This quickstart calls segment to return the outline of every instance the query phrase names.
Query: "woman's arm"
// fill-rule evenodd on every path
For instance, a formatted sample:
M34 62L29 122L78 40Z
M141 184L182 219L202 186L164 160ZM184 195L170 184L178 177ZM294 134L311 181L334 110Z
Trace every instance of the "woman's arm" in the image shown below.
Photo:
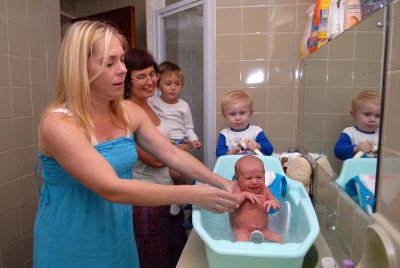
M41 121L38 142L39 150L44 154L55 158L65 171L91 190L106 199L112 202L135 204L135 205L156 206L176 203L180 204L191 203L214 212L231 211L237 206L236 198L225 191L207 185L189 186L169 186L149 183L138 180L129 180L119 179L113 168L102 155L98 153L89 141L88 137L83 134L82 130L77 127L71 118L67 118L59 113L54 113L49 115ZM139 114L138 121L142 121L144 117Z
M159 168L163 167L165 165L159 161L151 155L145 151L139 146L137 145L136 147L139 159L146 164L152 167Z
M157 158L161 162L183 174L188 175L192 178L200 181L206 183L231 191L233 186L233 181L227 180L212 172L194 157L190 154L173 146L154 126L147 117L147 116L140 108L135 108L135 104L131 103L128 108L130 120L134 123L135 136L137 143L146 151Z

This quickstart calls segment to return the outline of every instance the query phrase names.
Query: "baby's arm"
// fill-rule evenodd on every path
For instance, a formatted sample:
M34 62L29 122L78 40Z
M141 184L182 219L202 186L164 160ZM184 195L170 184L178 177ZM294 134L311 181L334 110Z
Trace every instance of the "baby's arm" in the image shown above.
M367 154L373 151L373 148L375 144L373 141L369 140L362 142L356 146L354 148L354 152L357 152L362 151L366 154Z
M338 140L335 145L334 152L335 155L338 159L345 160L353 157L354 153L355 155L354 149L356 146L352 144L352 142L350 136L347 134L342 132Z
M272 208L276 210L280 209L280 202L275 197L272 193L268 187L265 187L265 201L263 204L263 205L266 209L267 212Z
M258 196L257 195L246 191L242 191L238 185L236 184L232 193L238 198L239 207L247 198L252 204L256 203L261 204L261 203Z

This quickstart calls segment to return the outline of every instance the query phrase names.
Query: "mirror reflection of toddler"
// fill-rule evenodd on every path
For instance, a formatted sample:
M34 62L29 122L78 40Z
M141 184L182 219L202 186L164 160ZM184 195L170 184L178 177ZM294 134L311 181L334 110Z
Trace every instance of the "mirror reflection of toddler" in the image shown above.
M350 114L354 121L354 126L348 127L344 129L335 145L334 152L336 157L342 160L352 158L356 155L367 155L370 157L375 157L374 153L376 152L379 138L379 130L381 106L381 98L380 94L372 90L362 90L352 101L352 106Z
M235 176L237 180L237 184L232 193L237 196L240 207L234 212L233 221L234 234L237 241L246 241L261 242L265 239L274 242L283 243L281 236L279 234L268 229L268 212L270 208L279 209L280 205L279 201L274 197L269 188L265 186L265 172L263 162L255 156L247 155L239 159L235 166Z

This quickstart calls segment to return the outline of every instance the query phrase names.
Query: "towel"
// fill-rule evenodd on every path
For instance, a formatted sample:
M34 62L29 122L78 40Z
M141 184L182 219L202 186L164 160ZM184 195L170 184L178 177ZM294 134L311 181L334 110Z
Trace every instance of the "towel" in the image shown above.
M375 179L375 176L367 175L357 175L349 180L345 185L345 192L349 194L351 198L358 200L359 205L365 210L368 210L368 205L370 209L374 207L374 191L375 187L370 186Z

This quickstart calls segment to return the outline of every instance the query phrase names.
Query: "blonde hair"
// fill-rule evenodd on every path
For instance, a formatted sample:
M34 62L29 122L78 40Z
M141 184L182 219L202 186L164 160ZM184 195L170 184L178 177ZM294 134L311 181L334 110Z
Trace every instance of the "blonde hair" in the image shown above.
M225 107L228 105L240 102L247 102L248 104L248 106L251 112L253 112L253 103L251 97L248 92L244 90L238 89L239 90L234 90L229 92L222 98L221 105L221 110L224 115Z
M73 23L68 29L62 42L58 60L56 84L57 91L55 97L43 114L43 118L55 109L59 108L63 108L68 110L78 126L88 135L92 134L94 126L90 116L91 99L90 92L90 84L104 72L107 63L109 50L110 41L113 35L119 39L124 50L127 50L127 42L124 36L119 33L117 29L104 22L83 20ZM96 42L103 42L104 46L103 59L102 65L98 73L89 78L89 59L93 53ZM111 113L115 114L125 127L129 127L129 123L124 111L122 103L122 94L121 97L111 101L109 108Z
M351 106L351 111L354 112L358 109L359 109L361 104L366 102L373 103L377 105L380 105L381 103L381 95L377 92L373 90L364 90L355 95L357 96L353 98Z
M183 72L181 68L177 65L174 63L167 61L165 61L158 65L158 72L160 76L160 79L157 81L160 82L161 78L162 77L173 74L177 75L179 79L181 79L183 83Z

